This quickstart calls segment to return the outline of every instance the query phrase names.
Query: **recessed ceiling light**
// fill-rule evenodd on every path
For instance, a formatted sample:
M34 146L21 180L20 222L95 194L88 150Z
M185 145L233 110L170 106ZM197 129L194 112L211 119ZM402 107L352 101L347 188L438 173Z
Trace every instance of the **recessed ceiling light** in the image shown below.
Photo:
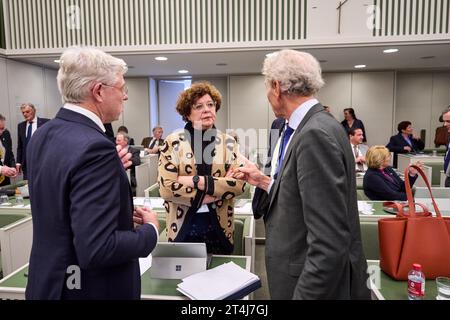
M131 66L127 66L129 70L130 69L132 69L136 67L129 65Z
M184 70L178 70L178 73L183 74L190 73L188 72L190 71L186 70L182 69Z
M399 51L399 49L393 48L389 49L386 49L382 51L385 53L395 53Z
M225 63L216 63L216 66L226 66L229 64Z
M353 67L357 69L366 68L366 65L362 64L360 65L356 65Z
M167 61L168 59L168 58L163 56L162 56L155 57L155 60L160 61Z
M436 57L434 56L423 56L425 57L421 57L421 59L433 59Z
M60 62L60 60L58 59L56 60L54 60L54 62L59 64Z

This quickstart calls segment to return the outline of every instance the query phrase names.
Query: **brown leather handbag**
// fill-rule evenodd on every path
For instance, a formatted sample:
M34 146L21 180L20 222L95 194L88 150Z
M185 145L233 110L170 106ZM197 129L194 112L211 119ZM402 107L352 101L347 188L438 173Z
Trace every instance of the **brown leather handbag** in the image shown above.
M407 280L407 276L414 263L421 263L426 279L433 279L439 276L445 276L450 277L450 218L443 218L431 192L431 188L426 176L420 168L414 165L410 165L405 171L405 185L408 203L404 204L389 202L385 202L384 206L393 207L397 209L397 214L395 218L385 218L378 221L379 242L380 252L380 266L382 270L396 280ZM431 197L436 216L433 217L426 206L422 204L414 203L414 201L409 180L409 167L414 167L423 178L430 192ZM420 206L424 210L416 213L416 205Z

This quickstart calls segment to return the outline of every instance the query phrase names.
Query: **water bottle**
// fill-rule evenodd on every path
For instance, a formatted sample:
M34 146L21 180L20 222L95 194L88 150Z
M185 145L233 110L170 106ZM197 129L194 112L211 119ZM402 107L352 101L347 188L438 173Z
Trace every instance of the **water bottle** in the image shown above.
M413 268L408 274L408 296L409 300L421 300L424 298L425 294L425 277L420 264L415 263L414 265L413 263Z

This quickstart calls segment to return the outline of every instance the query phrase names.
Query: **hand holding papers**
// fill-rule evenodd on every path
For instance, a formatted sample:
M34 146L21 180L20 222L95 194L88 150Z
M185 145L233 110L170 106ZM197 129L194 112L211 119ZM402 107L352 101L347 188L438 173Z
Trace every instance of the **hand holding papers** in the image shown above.
M258 276L245 270L232 262L229 262L209 270L191 275L183 279L183 282L179 284L177 290L179 291L191 299L202 300L240 299L246 295L257 289L261 286L261 282Z

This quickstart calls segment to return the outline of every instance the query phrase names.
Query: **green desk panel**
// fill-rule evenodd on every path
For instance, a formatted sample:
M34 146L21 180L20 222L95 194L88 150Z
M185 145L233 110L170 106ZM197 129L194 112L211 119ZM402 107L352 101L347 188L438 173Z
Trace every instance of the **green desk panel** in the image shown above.
M408 300L407 281L398 281L392 278L382 271L380 269L380 286L379 290L384 299L389 300ZM425 287L425 300L435 300L437 295L437 289L435 280L426 280ZM379 260L369 260L368 263L369 266L374 265L379 266Z
M146 296L152 296L149 298L158 298L162 299L167 298L184 298L186 297L176 290L178 284L182 280L154 279L151 278L151 268L143 274L141 278L141 295ZM25 275L28 271L28 265L23 268L12 275L8 278L0 281L0 297L4 292L3 288L24 290L27 284L27 278ZM250 263L247 263L249 257L241 256L213 256L209 268L213 268L225 263L232 261L243 268L249 271Z

